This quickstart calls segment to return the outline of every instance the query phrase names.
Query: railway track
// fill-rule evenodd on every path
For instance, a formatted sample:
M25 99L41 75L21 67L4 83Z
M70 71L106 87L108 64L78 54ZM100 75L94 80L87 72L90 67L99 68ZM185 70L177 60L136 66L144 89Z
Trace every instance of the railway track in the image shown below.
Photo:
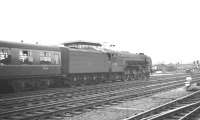
M198 107L194 109L185 115L182 119L183 120L199 120L200 118L200 114L199 116L200 110L200 106L198 106Z
M17 109L34 106L42 104L50 103L55 102L59 102L64 100L68 100L76 98L83 98L87 96L95 94L108 92L112 91L125 89L128 88L132 88L142 86L147 86L147 85L163 83L165 81L150 81L146 82L136 82L138 83L133 82L129 82L122 84L119 85L119 84L103 86L97 87L93 87L89 89L76 89L73 91L65 91L53 93L42 95L38 95L30 96L15 98L8 99L4 99L0 101L0 112L2 112L10 110ZM183 78L179 78L177 79L181 79ZM168 81L172 81L170 80L168 79Z
M139 114L129 118L125 119L126 120L199 120L200 118L200 91L198 91L184 97L178 99L165 104L150 110Z
M175 87L183 85L183 82L180 83L180 81L175 81L177 82L170 82L161 84L151 85L147 87L142 87L142 88L122 90L114 91L106 93L92 95L85 98L81 97L82 98L71 99L71 101L64 100L59 102L50 103L48 104L29 107L13 110L4 112L0 114L0 118L3 120L16 120L21 119L19 120L36 119L57 119L61 118L75 114L79 114L86 110L100 107L106 104L112 104L123 100L142 96L154 93L154 92L158 92L165 89L171 89Z
M56 88L44 90L38 91L32 91L19 93L11 94L0 94L0 101L7 101L20 99L27 98L33 98L41 96L43 96L47 95L48 96L61 93L67 93L65 92L71 93L75 93L77 90L77 93L81 91L86 91L92 89L98 89L103 87L118 86L125 84L132 84L132 82L136 85L139 83L140 84L142 84L146 82L148 83L149 82L159 80L169 80L175 78L183 78L187 75L184 74L180 74L182 75L174 76L176 75L171 75L167 77L166 75L162 77L163 76L155 76L150 78L153 80L147 81L137 81L124 82L109 83L94 85L90 86L86 86L71 88Z
M7 100L12 99L16 99L24 96L28 97L26 96L33 96L37 97L38 95L42 95L41 96L46 94L50 95L53 94L60 93L68 91L73 91L74 93L74 88L50 88L46 90L35 91L31 91L23 92L6 94L0 94L0 101L7 98ZM124 83L124 81L122 82L106 83L105 83L94 85L85 86L75 87L76 90L84 91L85 89L86 86L88 88L86 89L91 89L95 88L102 87L106 86L110 84L115 85L119 85ZM174 75L167 75L157 76L153 76L149 79L154 80L161 80L161 79L165 80L166 78L168 79L175 78L184 77L187 75L185 74L176 74ZM133 83L138 83L138 81L137 81ZM141 82L145 82L147 81L143 81Z
M193 99L195 98L191 99L190 97L190 101L187 101L187 103L184 103L178 104L174 107L179 107L174 109L173 109L165 113L161 114L158 115L148 119L149 120L170 120L168 119L173 120L188 120L197 119L199 117L200 119L200 116L197 116L200 115L196 112L199 111L200 107L200 101L199 101L200 99L199 98ZM193 116L197 115L196 117L196 118L189 117L189 114L191 117L193 113ZM199 95L198 97L200 97Z

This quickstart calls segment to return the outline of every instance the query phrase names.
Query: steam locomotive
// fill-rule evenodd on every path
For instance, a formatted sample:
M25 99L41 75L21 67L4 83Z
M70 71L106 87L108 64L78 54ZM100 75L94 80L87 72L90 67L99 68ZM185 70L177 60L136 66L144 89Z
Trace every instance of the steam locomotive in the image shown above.
M132 80L148 80L151 69L152 63L151 58L141 53L139 54L134 54L127 52L120 52L114 51L107 49L102 49L101 44L97 43L78 41L73 42L65 43L61 46L46 46L30 44L9 42L5 41L0 41L0 93L16 92L42 89L52 87L69 87L102 83L109 82L121 81Z

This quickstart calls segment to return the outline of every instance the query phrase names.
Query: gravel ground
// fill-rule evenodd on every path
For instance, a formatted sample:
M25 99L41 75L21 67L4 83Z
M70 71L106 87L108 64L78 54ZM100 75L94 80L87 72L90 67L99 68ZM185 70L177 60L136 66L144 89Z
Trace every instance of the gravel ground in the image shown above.
M116 105L108 106L104 106L103 108L99 109L92 110L72 117L67 117L63 119L65 120L120 120L130 117L139 113L145 111L163 104L175 99L179 98L188 94L192 92L190 92L186 91L185 88L178 88L176 89L164 92L157 93L151 96L138 99L125 101Z

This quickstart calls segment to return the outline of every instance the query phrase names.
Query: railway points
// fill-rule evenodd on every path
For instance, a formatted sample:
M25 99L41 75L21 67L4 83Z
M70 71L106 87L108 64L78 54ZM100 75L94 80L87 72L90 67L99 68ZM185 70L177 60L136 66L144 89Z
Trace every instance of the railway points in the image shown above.
M200 103L199 102L200 97L200 92L199 90L195 92L185 96L169 102L167 103L152 109L139 114L134 116L127 119L125 120L140 120L138 119L147 120L169 120L167 119L174 120L191 120L199 118L198 114L197 113L199 110Z
M165 103L169 102L186 95L190 94L191 92L186 91L184 87L179 87L181 88L178 88L167 91L157 93L152 96L137 98L139 99L132 99L125 101L121 102L120 104L114 105L110 105L110 106L99 109L81 114L73 117L67 117L64 119L69 120L80 120L84 119L91 120L95 119L96 120L122 120L128 118L126 117L130 117L135 114L138 114L145 111L158 106Z

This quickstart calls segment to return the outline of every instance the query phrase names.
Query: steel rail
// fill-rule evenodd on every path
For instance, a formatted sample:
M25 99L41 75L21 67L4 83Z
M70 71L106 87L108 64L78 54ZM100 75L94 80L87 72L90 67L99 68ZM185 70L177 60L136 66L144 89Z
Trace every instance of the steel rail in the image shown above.
M92 104L92 106L101 104L106 102L119 100L122 99L127 98L125 99L132 97L136 97L138 96L150 94L156 92L154 91L159 91L165 89L163 88L168 89L174 87L180 86L184 84L179 82L177 83L171 83L170 86L165 87L164 88L162 84L157 85L161 88L155 88L155 86L152 86L153 89L154 87L153 91L148 88L146 88L146 91L142 91L141 89L137 91L133 92L133 90L128 91L124 91L120 93L119 92L115 93L105 96L104 97L100 96L97 98L93 97L95 98L86 99L84 104L83 100L82 99L77 108L77 101L75 101L75 104L71 104L71 106L68 101L68 104L64 102L62 103L57 103L49 105L45 106L47 107L41 106L37 106L37 109L35 110L33 110L33 108L29 108L29 110L28 109L24 110L13 111L9 113L7 113L7 117L10 116L12 116L11 113L14 113L18 115L19 116L20 114L27 113L25 114L30 115L28 118L33 118L38 117L45 116L48 112L48 115L52 114L53 115L60 112L62 113L62 111L66 112L66 111L70 112L70 111L79 109L87 107L91 107ZM5 112L4 115L2 113L0 117L5 116L6 113ZM40 111L39 113L37 112L39 109L40 107ZM22 118L19 119L26 119L26 117ZM31 117L30 113L33 116ZM29 114L27 112L29 111ZM59 109L54 109L57 108ZM41 113L43 114L38 114ZM23 116L25 115L20 115ZM144 88L142 89L144 90ZM42 109L43 107L43 111ZM67 106L69 107L66 107ZM44 110L45 109L47 110ZM32 109L32 112L31 111ZM16 120L16 117L15 118Z
M193 102L199 102L200 100L200 91L196 91L198 92L195 92L191 94L180 98L172 101L165 104L152 109L139 114L128 118L123 120L141 120L139 119L144 120L161 120L165 118L170 114L172 115L177 113L176 110L179 113L181 113L181 111L182 110L187 107L190 108L189 106L193 104L195 103ZM173 119L172 116L171 118ZM177 110L180 110L180 111L179 111ZM176 117L177 119L177 116Z
M197 102L189 104L187 104L183 106L170 110L164 113L162 113L158 115L153 116L152 118L148 118L148 120L163 120L167 119L176 120L180 120L184 119L180 117L184 117L186 114L190 113L190 111L194 110L199 107L200 107L200 100L199 102L200 98Z
M48 103L42 104L37 105L42 107L46 106L49 106L50 104L53 105L63 103L61 102L67 103L77 101L82 101L89 98L93 98L100 97L98 98L109 96L114 96L114 95L122 93L123 95L123 93L128 91L129 92L131 91L136 92L146 89L148 89L155 86L161 86L165 84L172 84L177 83L177 81L173 81L173 82L164 83L162 84L150 85L145 87L137 88L130 88L122 90L118 90L110 92L100 93L91 95L87 95L84 97L82 96L74 98L76 99L71 98L71 100L65 100L65 99L61 101L53 102L49 102L49 105ZM28 107L28 109L25 107L21 108L22 111L23 109L28 110L29 108L33 109L31 108L36 108L36 106L32 106L34 107ZM8 111L16 111L12 109L10 110L9 110L5 112L1 112L0 115L4 114L8 112L9 113ZM15 109L18 111L20 108Z
M180 120L198 120L200 117L199 112L200 114L200 106L195 109L191 111L184 116L179 119Z
M29 95L32 94L28 92L25 96L21 96L17 97L15 96L7 98L5 96L2 98L0 98L0 102L7 101L5 102L16 100L22 99L33 98L44 96L49 96L61 93L70 92L68 93L73 93L77 91L78 92L85 90L94 89L105 87L111 87L109 86L113 84L113 83L106 83L107 84L102 84L91 86L78 87L74 88L56 88L52 90L46 90L38 91L37 90L36 95L34 91L34 93L35 95ZM157 82L158 80L153 80L149 81L139 81L141 82L135 81L128 81L128 84L131 83L135 84L140 83L138 84L142 83L140 84L147 82L147 83L150 82L154 81ZM162 81L165 80L169 80L175 78L183 78L187 75L183 75L185 76L172 77L164 79ZM125 83L124 82L120 82L118 83L114 83L115 86L122 85L120 84L126 84L126 81ZM162 80L160 80L158 81L160 81ZM85 88L86 87L88 88Z
M89 96L90 98L93 95L95 95L99 93L103 93L107 94L107 93L111 94L113 92L114 94L116 89L117 93L119 91L123 91L120 87L119 85L119 88L114 89L110 90L111 89L105 90L103 88L103 90L96 92L92 94L91 95L90 91L89 92L90 94L86 93L83 94L79 93L82 95L74 97L58 96L54 96L52 99L50 95L49 98L42 99L40 98L39 100L33 101L35 100L31 101L33 100L29 101L27 99L25 104L24 101L19 102L11 104L12 105L7 104L3 104L5 105L0 107L4 109L0 111L2 112L1 113L5 112L6 111L11 111L16 109L20 109L24 108L38 105L42 105L50 103L61 102L65 100L66 101L74 100L76 99L85 98ZM150 86L152 85L145 86L147 85L144 86L144 84L141 88L139 87L135 88L135 86L131 87L129 87L123 90L136 89L134 90L141 89L145 89L149 87ZM154 85L163 83L164 82L159 82L155 84L151 84L154 86ZM167 82L171 82L173 83L174 81L174 79L173 81L169 81ZM179 81L175 81L176 83L177 82Z
M19 99L21 98L22 100L24 97L28 97L28 96L32 97L36 97L41 96L47 94L45 95L50 95L60 93L61 91L61 93L69 90L73 90L75 88L66 88L68 89L64 88L66 89L60 88L49 88L51 89L37 91L33 91L23 92L12 94L0 94L0 101L6 100L6 101L10 100ZM170 75L171 78L169 78L169 74L168 76L155 76L150 79L157 79L155 80L162 79L168 77L167 79L168 79L179 77L184 77L187 75L185 74L179 74L181 75L176 76L178 75ZM76 89L84 89L86 87L91 88L100 86L98 87L100 87L104 86L108 84L113 84L114 83L103 83L101 84L94 85L90 86L92 85L87 85L83 87L82 86L80 87L76 87ZM116 84L122 84L124 81L120 82L114 82L115 85ZM137 83L139 81L133 81ZM143 82L145 82L144 80ZM56 93L55 91L56 89Z
M136 87L141 85L146 86L150 84L159 83L165 82L163 80L161 81L155 81L141 82L136 84L135 82L131 83L129 82L125 84L117 85L105 86L97 88L95 88L87 90L76 91L72 94L71 90L68 94L68 92L67 90L65 94L64 91L61 95L61 93L57 94L53 94L49 95L47 93L47 96L43 96L41 97L40 95L35 97L36 96L30 96L17 99L13 99L5 101L0 101L0 107L4 109L2 110L0 110L1 112L7 110L7 108L12 109L12 107L15 108L19 109L21 105L22 106L24 107L28 106L29 107L30 105L34 106L41 103L40 101L45 101L45 103L48 102L55 101L59 101L59 99L70 99L74 97L84 96L87 95L91 94L95 94L99 92L106 92L121 89L125 89L127 87ZM169 79L168 79L168 80L172 81ZM179 79L181 78L176 78Z

